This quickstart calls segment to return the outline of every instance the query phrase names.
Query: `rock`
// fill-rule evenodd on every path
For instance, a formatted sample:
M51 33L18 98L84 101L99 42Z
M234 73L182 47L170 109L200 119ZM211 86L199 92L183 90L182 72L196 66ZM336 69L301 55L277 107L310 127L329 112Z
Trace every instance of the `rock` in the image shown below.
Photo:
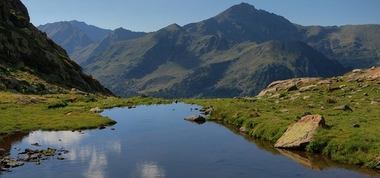
M360 73L364 70L360 69L355 69L351 71L354 73Z
M187 117L183 120L198 122L204 122L207 120L205 118L199 115L195 115Z
M312 115L309 111L305 111L303 114L303 116Z
M358 124L353 124L352 127L356 128L360 128L360 125Z
M301 84L309 83L315 81L320 80L320 78L293 78L295 79L291 79L285 80L275 81L270 84L256 96L261 97L262 97L266 95L267 93L271 93L276 92L282 90L290 91L297 90L296 88L298 88L297 86Z
M42 146L37 143L33 143L30 145L35 146Z
M88 93L77 89L76 88L72 88L71 91L71 93L85 95L89 94Z
M270 98L280 98L285 96L282 94L275 94L269 97Z
M289 113L289 110L287 109L281 109L280 112L285 113Z
M380 170L380 161L375 165L375 169Z
M10 172L10 169L9 168L1 167L0 170L0 172Z
M14 160L10 160L7 164L8 165L11 167L18 167L24 165L24 162Z
M371 104L374 105L378 105L380 103L377 101L371 101Z
M339 88L341 89L347 87L347 85L340 85Z
M244 127L240 127L239 131L243 133L246 133L246 128Z
M63 156L59 156L58 155L57 160L64 160L66 158L61 157Z
M302 118L296 123L288 128L284 134L282 135L280 139L276 141L275 146L275 147L279 148L298 149L305 149L305 146L309 143L314 139L313 137L317 130L319 126L321 126L325 125L325 119L320 115L309 115Z
M19 81L16 79L12 77L9 79L8 80L9 83L8 86L9 89L14 89L15 88L19 85Z
M207 115L212 114L210 113L214 111L214 107L210 105L211 106L202 107L204 108L200 109L200 111L203 115Z
M105 110L98 108L100 107L98 107L90 109L90 111L96 113L100 113L104 111Z
M329 88L326 90L330 93L341 89L340 87L331 87L333 88Z
M106 128L104 125L99 125L97 128L100 130L102 130Z
M251 113L251 116L254 117L259 117L260 116L258 112L255 111Z
M347 105L341 105L343 106L339 106L332 108L335 110L352 111L350 112L354 111Z
M317 85L308 85L310 86L306 86L299 89L300 92L311 91L316 89L317 87Z
M329 84L333 83L329 80L321 80L323 81L319 81L318 84L319 85Z
M290 85L287 89L287 92L294 91L298 90L298 88L296 84L294 84Z

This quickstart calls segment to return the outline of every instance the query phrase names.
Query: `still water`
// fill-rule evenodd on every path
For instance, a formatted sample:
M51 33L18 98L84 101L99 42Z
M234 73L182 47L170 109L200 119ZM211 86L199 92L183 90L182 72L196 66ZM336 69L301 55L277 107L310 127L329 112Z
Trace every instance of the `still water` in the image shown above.
M11 157L17 157L18 148L23 149L27 148L38 149L30 145L39 142L41 150L50 147L69 150L70 152L62 155L66 160L53 159L42 161L39 166L34 163L27 163L21 167L13 168L11 172L4 172L0 174L0 178L17 177L68 177L72 178L79 177L130 177L143 178L164 177L175 178L229 177L233 178L246 177L377 177L377 173L370 170L364 170L357 167L336 164L323 157L301 153L283 151L274 149L271 145L265 142L254 141L234 132L222 125L212 122L207 122L203 124L198 124L184 121L185 117L199 113L198 106L180 103L176 104L145 106L139 106L133 109L123 108L117 108L105 111L101 114L117 121L117 125L101 130L91 130L80 132L65 131L57 132L44 132L38 131L22 135L14 135L13 139L0 142L0 148L11 149Z

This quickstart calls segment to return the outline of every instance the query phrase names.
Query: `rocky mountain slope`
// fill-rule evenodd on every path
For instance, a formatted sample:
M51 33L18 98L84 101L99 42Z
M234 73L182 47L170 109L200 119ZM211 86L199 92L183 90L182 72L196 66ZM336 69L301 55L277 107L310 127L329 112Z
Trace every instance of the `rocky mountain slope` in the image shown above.
M246 95L258 93L261 89L274 80L303 76L328 76L341 75L350 68L368 68L379 64L380 44L379 25L360 25L336 27L327 27L313 26L307 27L294 24L281 16L258 9L246 2L232 7L213 17L197 23L192 23L182 27L174 24L152 33L131 38L114 38L115 34L119 34L121 30L116 30L107 37L98 42L90 45L82 50L78 50L72 57L88 72L117 94L124 96L129 96L143 93L163 97L204 97ZM258 49L276 49L274 50L260 50ZM337 63L334 61L339 61L344 67ZM327 61L325 55L331 60ZM305 46L310 45L313 49ZM236 63L242 66L237 67Z
M70 21L57 22L41 25L37 27L40 31L46 32L47 36L65 49L71 58L77 62L81 62L84 58L88 58L94 55L103 50L115 42L120 41L132 39L140 37L147 33L141 32L134 32L121 28L113 30L103 29L98 27L74 20Z
M46 33L48 37L49 37L55 42L61 46L66 50L69 55L71 55L75 52L82 49L95 42L96 42L111 32L111 30L102 29L94 26L88 25L84 22L72 21L65 21L61 22L56 22L38 26L37 28L42 31Z
M337 60L345 66L350 66L353 68L371 68L369 67L380 65L380 29L380 25L348 25L339 27L335 26L329 27L314 26L306 27L298 26L299 29L302 36L300 40L305 42L331 59Z
M77 63L83 66L87 64L80 64L82 63L86 60L96 55L104 50L108 47L117 42L122 41L138 38L143 36L147 34L143 32L134 32L122 28L118 28L110 32L110 33L94 43L93 43L89 45L85 48L80 50L75 50L75 51L71 56Z
M86 71L91 74L114 92L122 96L129 96L143 93L159 97L230 97L242 95L255 95L268 84L274 80L305 76L322 76L326 77L343 74L346 70L337 62L329 59L306 44L298 40L297 27L283 17L260 10L256 10L253 6L243 3L231 8L214 17L201 22L182 27L176 24L171 25L156 32L148 34L140 38L118 42L113 44L98 54L81 62ZM274 25L281 26L285 28L278 28Z
M0 3L0 54L0 90L6 90L14 92L27 93L41 93L61 92L75 88L87 92L99 93L109 95L114 95L110 91L89 75L82 73L82 68L68 57L64 49L56 44L43 33L31 24L27 9L20 0L5 0Z

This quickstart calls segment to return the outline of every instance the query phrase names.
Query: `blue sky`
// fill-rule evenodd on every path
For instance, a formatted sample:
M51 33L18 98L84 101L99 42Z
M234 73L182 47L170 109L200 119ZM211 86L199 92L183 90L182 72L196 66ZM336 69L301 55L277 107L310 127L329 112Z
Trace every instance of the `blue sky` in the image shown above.
M303 25L320 25L325 26L355 24L380 24L380 0L189 0L185 1L179 0L21 0L28 8L32 23L37 26L43 24L61 21L79 20L102 28L111 29L115 29L121 27L134 31L142 31L147 32L156 31L171 24L176 23L182 26L189 23L201 21L212 17L232 6L244 2L254 5L256 9L262 9L275 14L280 15L295 23Z

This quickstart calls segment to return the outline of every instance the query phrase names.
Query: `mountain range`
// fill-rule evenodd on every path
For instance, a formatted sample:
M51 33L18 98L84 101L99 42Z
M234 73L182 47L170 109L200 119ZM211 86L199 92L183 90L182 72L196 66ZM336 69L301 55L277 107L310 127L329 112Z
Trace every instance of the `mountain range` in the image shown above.
M70 56L83 67L85 72L90 74L115 93L125 97L142 94L146 94L158 97L174 98L185 97L229 97L247 95L255 95L272 81L298 77L329 77L343 74L352 68L368 68L375 65L379 65L380 43L380 25L363 25L331 26L327 27L319 26L303 26L292 23L284 17L263 10L259 10L247 3L242 3L229 8L213 17L197 23L193 23L182 26L173 24L152 33L134 32L123 29L116 29L97 41L90 44L85 43L85 37L81 38L80 29L75 35L71 35L74 39L67 38L67 42L76 41L77 46L70 46ZM64 22L50 24L49 28L41 29L54 39L52 34L66 30L60 27Z
M45 93L58 93L74 89L84 92L98 93L105 95L112 95L114 94L89 75L82 73L83 69L75 62L68 57L65 50L55 43L43 33L30 23L30 18L27 9L20 0L3 0L0 4L0 80L0 91L10 91L16 93L47 94Z

